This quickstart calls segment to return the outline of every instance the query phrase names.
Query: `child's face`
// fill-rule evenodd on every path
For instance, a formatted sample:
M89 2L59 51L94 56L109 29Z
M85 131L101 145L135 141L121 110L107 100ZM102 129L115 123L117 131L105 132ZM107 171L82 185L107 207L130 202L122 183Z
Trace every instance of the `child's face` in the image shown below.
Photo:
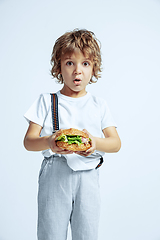
M61 91L64 94L70 96L78 96L76 97L82 96L86 94L86 89L85 91L86 86L89 82L93 74L93 64L91 60L88 57L84 56L82 52L79 49L75 50L73 54L65 54L61 60L61 73L63 78L64 84L64 85Z

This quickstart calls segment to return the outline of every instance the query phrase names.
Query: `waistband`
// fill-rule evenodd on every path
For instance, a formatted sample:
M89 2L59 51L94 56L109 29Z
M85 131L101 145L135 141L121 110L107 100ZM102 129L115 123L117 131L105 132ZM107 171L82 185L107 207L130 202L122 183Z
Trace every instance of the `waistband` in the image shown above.
M67 162L67 159L61 154L54 154L49 157L44 157L44 160L47 161L51 161L55 158L60 158L65 162ZM98 165L94 168L97 169L102 166L103 162L104 162L103 158L101 155Z

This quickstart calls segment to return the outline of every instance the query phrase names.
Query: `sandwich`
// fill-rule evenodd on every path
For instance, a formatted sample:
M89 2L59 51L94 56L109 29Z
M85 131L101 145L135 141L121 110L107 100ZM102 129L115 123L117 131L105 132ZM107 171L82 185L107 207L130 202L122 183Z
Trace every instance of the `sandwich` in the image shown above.
M69 129L65 129L58 131L55 141L56 141L56 145L60 148L67 150L74 151L74 152L79 151L85 151L91 147L91 140L86 133L77 129L71 128Z

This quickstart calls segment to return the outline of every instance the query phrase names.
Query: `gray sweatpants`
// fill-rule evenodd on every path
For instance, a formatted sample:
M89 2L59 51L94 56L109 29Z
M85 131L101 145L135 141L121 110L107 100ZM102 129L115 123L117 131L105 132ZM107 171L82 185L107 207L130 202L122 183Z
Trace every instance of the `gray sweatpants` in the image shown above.
M69 221L71 225L72 240L98 240L98 228L100 209L100 202L98 169L89 170L85 171L74 171L68 167L65 157L52 156L52 157L43 160L39 176L38 208L38 240L66 240Z

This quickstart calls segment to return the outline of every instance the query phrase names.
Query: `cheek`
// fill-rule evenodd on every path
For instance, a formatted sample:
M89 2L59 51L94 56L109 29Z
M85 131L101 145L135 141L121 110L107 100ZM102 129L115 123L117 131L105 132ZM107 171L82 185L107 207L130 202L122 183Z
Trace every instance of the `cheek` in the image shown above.
M63 76L67 74L67 72L65 68L61 68L61 73Z

